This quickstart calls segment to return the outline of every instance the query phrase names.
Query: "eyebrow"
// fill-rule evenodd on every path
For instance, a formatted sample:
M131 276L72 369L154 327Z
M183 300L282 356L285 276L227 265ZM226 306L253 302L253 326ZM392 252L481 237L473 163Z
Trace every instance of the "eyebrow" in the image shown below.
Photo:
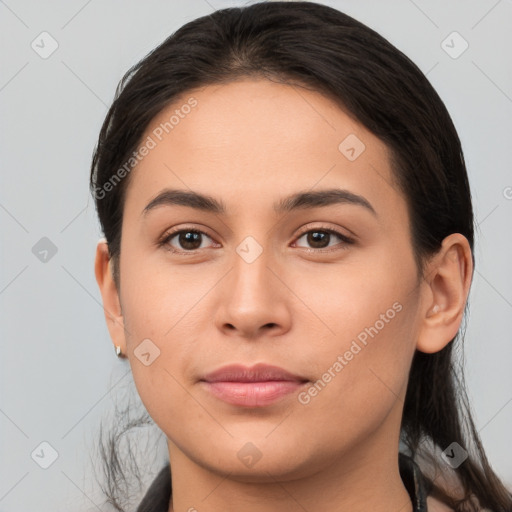
M343 189L327 189L323 190L299 192L284 198L273 205L274 211L279 214L296 210L310 209L338 204L350 204L363 207L369 211L375 216L378 216L375 210L368 200L364 197ZM142 213L145 215L155 208L162 206L166 206L179 205L217 214L226 214L227 209L224 203L211 196L201 194L196 192L177 189L165 189L147 204Z

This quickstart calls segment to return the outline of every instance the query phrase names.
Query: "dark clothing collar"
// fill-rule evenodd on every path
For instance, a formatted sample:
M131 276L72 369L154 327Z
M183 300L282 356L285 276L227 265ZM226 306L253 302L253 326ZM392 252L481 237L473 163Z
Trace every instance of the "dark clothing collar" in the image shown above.
M412 458L400 452L399 457L399 469L400 475L413 504L413 512L428 512L426 500L428 493L427 483L420 471L418 465L414 462ZM168 512L168 509L172 491L171 487L170 468L169 463L161 469L155 479L152 483L138 507L136 512Z

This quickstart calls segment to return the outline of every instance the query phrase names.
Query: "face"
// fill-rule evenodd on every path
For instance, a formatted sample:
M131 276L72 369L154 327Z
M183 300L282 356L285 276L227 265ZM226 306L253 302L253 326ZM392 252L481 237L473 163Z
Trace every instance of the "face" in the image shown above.
M125 199L120 262L120 300L126 336L124 352L128 355L137 389L150 415L168 438L171 458L179 453L200 466L242 479L265 480L269 474L290 478L311 473L357 451L374 452L382 441L397 438L406 385L418 327L419 291L405 198L394 184L387 147L328 98L303 88L261 80L245 80L193 90L154 119L143 138L148 150L132 172ZM259 364L282 368L297 378L276 382L276 375L258 376L259 383L231 382L238 377L227 375L214 385L208 375L232 363L248 367ZM206 196L210 201L191 199L192 195Z

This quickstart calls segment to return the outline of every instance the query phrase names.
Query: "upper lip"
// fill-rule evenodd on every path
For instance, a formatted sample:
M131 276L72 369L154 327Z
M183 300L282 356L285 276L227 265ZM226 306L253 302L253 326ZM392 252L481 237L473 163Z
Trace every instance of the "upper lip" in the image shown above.
M222 381L229 382L253 382L276 381L291 381L306 382L307 379L293 374L279 367L262 363L260 363L250 367L239 364L233 364L224 366L204 376L201 380L209 382L218 382Z

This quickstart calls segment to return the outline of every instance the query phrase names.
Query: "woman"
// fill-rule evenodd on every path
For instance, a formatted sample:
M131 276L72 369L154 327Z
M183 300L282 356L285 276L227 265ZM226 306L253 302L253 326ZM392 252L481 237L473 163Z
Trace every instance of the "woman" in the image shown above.
M475 429L452 351L459 335L473 273L473 212L461 144L445 106L419 68L375 31L337 10L309 2L261 2L248 7L220 10L186 24L126 74L103 124L92 163L91 186L106 239L98 244L95 267L109 330L118 355L129 359L137 390L148 413L166 437L170 465L164 466L137 511L285 511L306 510L353 511L512 510L512 496L489 466ZM117 454L113 445L110 479L117 483Z

